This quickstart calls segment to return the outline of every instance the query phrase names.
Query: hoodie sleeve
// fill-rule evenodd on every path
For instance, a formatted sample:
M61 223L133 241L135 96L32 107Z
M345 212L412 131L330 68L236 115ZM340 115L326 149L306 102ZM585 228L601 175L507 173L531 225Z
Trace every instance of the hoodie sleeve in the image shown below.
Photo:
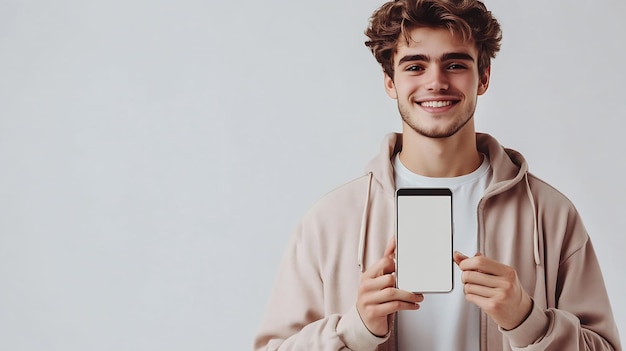
M510 341L513 350L535 351L544 350L591 350L622 351L620 341L600 268L591 242L587 237L584 246L562 261L559 268L559 278L557 294L557 306L545 310L535 305L528 318L514 330L502 332Z
M354 305L347 307L343 313L326 313L325 308L325 300L333 296L325 296L322 275L319 263L321 254L312 238L304 233L301 225L291 239L279 268L278 275L271 293L265 316L254 341L254 350L360 350L366 351L373 350L387 339L377 337L369 332L361 320ZM357 294L356 288L353 294Z

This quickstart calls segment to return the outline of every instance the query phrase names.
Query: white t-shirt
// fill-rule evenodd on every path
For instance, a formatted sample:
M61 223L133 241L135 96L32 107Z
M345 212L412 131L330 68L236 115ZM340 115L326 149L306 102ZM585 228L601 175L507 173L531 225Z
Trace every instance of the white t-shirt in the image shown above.
M440 294L424 294L424 300L417 311L399 311L397 323L398 351L445 351L478 350L480 341L480 313L478 307L466 301L463 292L460 270L455 265L454 276L454 288L452 292ZM469 174L451 178L431 178L418 175L405 168L397 154L393 160L396 188L436 188L441 187L451 189L453 196L453 249L472 257L478 251L477 236L477 207L492 177L492 170L487 157L483 155L483 161L479 168Z

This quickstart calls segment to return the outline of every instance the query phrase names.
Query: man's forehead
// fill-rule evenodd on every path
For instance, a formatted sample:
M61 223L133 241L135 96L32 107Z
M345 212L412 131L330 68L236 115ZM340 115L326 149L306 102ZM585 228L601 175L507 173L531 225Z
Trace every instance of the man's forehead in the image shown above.
M428 55L429 56L437 56L452 52L466 53L475 58L477 57L477 49L474 41L463 38L460 34L451 32L448 28L444 28L419 27L410 30L406 34L400 37L396 46L396 56L407 53Z
M422 46L433 41L435 41L441 44L448 44L460 47L475 47L475 41L470 38L466 38L460 33L447 28L433 27L416 27L409 29L400 36L397 45L399 49L401 46L410 47Z

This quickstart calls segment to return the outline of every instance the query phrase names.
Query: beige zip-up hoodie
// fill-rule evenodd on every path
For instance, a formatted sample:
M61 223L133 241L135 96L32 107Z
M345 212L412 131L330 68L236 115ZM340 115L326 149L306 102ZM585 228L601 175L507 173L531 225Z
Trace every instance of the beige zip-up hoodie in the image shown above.
M525 160L518 152L504 148L491 136L478 133L477 139L478 150L489 157L494 177L477 209L479 250L484 255L515 268L523 286L534 302L534 307L527 319L514 330L503 331L483 312L480 321L481 350L495 351L504 350L621 350L620 341L598 262L591 242L576 209L564 195L529 173ZM394 176L391 157L401 149L402 138L401 134L389 134L386 139L380 154L369 163L367 174L332 191L317 202L298 225L287 247L264 318L254 342L254 350L315 350L394 351L395 347L393 330L384 338L375 337L366 329L355 307L360 274L381 258L389 239L394 233ZM421 350L416 344L414 350Z

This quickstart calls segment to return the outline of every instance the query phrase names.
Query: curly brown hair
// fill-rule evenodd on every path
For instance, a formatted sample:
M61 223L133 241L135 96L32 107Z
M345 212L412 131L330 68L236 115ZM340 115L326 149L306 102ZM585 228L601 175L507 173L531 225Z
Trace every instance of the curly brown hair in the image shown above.
M381 64L383 70L390 78L394 77L393 61L401 36L409 43L409 32L416 27L448 28L454 35L460 34L462 39L475 42L478 52L478 71L481 76L490 65L491 59L495 57L500 48L502 35L499 23L481 1L473 0L394 0L384 4L373 13L365 33L369 40L364 43L372 52L377 61Z

